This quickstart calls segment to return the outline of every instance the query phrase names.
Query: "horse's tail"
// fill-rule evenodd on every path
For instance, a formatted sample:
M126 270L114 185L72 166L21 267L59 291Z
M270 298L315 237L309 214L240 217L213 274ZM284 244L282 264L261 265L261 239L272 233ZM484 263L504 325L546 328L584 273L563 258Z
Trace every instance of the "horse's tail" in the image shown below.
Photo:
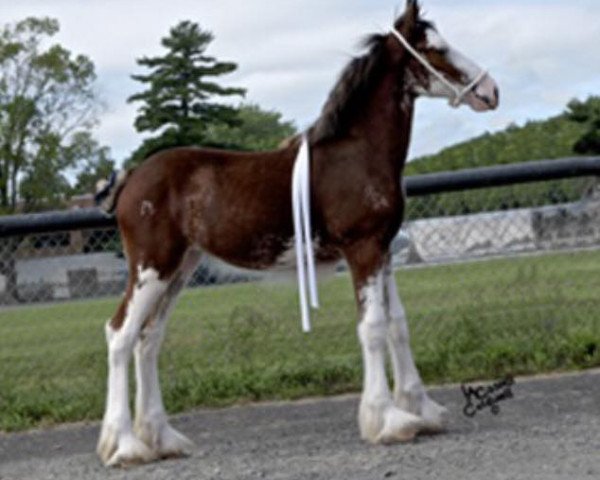
M119 196L132 170L122 170L118 171L113 171L108 178L98 181L94 197L95 203L98 207L107 213L113 213L117 205Z
M302 135L300 134L294 134L294 135L287 137L284 139L278 144L278 148L284 149L287 148L299 148L302 141Z

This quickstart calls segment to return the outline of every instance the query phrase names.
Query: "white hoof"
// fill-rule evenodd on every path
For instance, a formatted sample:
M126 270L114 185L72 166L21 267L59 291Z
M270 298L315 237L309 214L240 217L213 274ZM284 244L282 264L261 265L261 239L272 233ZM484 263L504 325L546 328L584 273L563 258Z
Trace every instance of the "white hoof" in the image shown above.
M157 459L155 453L151 450L142 442L133 435L129 435L124 437L119 441L119 445L116 451L106 463L107 466L123 466L146 463L153 461Z
M135 437L132 432L126 433L119 433L118 430L109 426L103 425L102 430L96 451L104 464L108 467L124 466L133 464L150 462L156 459L156 455L142 442Z
M431 399L424 390L416 393L395 393L395 405L402 410L410 412L418 416L422 419L422 427L418 430L422 433L439 433L446 430L449 416L448 410Z
M398 442L404 442L412 440L422 427L422 420L417 416L393 406L390 401L390 404L382 405L369 405L361 403L359 414L359 425L362 438L372 443L379 443L386 444Z
M170 458L186 456L190 454L194 448L194 443L185 436L172 427L165 418L155 422L141 421L136 421L135 431L138 438L154 451L159 458Z
M431 399L426 394L421 409L420 416L423 421L423 425L419 432L426 433L438 433L446 431L449 419L449 414L448 410Z
M120 433L114 428L103 425L101 434L97 448L97 452L102 462L107 466L124 466L132 464L147 463L156 459L156 454L151 451L146 445L135 437L132 432L126 433Z

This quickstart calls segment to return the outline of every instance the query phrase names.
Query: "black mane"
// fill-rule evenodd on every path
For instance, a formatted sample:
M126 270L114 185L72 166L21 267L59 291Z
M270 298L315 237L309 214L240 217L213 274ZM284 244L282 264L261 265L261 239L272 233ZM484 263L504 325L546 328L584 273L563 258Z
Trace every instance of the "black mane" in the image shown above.
M317 142L322 141L344 133L353 117L363 104L370 90L379 78L384 70L386 56L385 45L386 35L375 34L368 37L363 43L368 52L362 56L353 59L345 68L335 86L332 90L323 108L320 116L314 124L310 131L311 142Z

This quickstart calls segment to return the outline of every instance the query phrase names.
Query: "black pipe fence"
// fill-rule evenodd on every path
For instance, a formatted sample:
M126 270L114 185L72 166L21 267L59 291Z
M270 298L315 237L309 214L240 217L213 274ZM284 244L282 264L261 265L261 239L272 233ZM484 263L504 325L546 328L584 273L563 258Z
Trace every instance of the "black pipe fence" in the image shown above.
M406 192L408 196L422 196L456 191L487 188L544 181L579 177L600 176L600 157L576 157L553 160L543 160L514 164L410 176L405 179ZM0 238L40 233L97 228L107 228L117 226L114 217L94 208L67 211L56 211L34 214L15 215L0 217Z

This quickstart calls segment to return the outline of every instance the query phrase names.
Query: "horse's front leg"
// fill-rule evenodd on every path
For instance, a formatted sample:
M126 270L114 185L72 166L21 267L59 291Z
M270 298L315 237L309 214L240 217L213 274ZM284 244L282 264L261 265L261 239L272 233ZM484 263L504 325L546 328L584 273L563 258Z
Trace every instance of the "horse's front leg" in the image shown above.
M421 418L395 405L389 387L385 368L386 346L388 334L388 326L386 284L386 261L387 253L382 252L378 245L364 244L345 252L352 273L360 315L360 322L358 326L358 334L362 350L364 371L363 390L359 410L359 425L362 438L374 443L389 443L397 441L406 441L412 439L422 426Z
M446 408L437 404L428 396L415 364L410 347L410 340L405 311L398 294L394 275L389 263L385 270L385 283L387 290L390 323L388 334L388 343L390 355L392 360L394 383L394 399L396 406L421 417L423 421L420 431L436 432L441 431L445 428L448 414Z

